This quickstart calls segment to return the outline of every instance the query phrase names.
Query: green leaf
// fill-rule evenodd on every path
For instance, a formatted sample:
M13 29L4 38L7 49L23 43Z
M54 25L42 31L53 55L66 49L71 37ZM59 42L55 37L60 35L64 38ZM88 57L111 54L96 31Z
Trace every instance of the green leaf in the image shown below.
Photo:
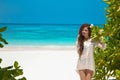
M19 68L19 65L17 61L15 61L14 64L15 69Z
M4 45L0 43L0 48L3 48L4 46Z
M7 30L7 26L0 28L0 32L3 32Z
M1 37L0 36L0 41L4 43L4 44L8 44L8 42L6 40Z
M24 77L20 79L17 80L28 80Z
M0 62L1 64L2 60L0 57Z
M0 32L0 37L2 37L2 34Z

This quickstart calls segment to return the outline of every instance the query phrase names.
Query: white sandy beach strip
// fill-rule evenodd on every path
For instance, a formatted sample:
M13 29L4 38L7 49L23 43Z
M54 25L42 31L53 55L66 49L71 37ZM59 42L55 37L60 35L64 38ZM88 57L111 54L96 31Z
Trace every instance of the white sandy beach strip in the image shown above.
M9 47L5 47L1 49L0 50L0 58L4 59L3 60L1 65L2 67L12 65L16 59L16 61L18 61L21 67L24 71L24 75L27 79L28 80L79 80L79 77L75 70L76 70L76 65L78 56L76 51L75 46L35 46L37 47L30 46L26 47L28 46L18 47L13 46Z
M43 46L36 46L28 45L30 46L23 45L19 45L21 46L7 46L3 48L0 48L0 51L26 51L31 50L29 51L33 50L31 51L36 50L38 51L39 49L40 51L43 50L41 51L48 50L46 51L52 50L56 50L54 51L59 50L75 50L75 46L70 45L72 46L61 46L63 45L59 46L53 45L49 45L45 46L47 45Z

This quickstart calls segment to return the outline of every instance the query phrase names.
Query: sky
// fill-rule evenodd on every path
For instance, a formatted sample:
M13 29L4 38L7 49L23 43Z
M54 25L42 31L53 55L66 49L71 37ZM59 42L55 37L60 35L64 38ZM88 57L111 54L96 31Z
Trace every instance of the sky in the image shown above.
M98 24L102 24L106 23L105 10L105 9L107 5L101 0L0 0L0 23L9 23L16 24L14 23L21 24L76 24L89 23Z

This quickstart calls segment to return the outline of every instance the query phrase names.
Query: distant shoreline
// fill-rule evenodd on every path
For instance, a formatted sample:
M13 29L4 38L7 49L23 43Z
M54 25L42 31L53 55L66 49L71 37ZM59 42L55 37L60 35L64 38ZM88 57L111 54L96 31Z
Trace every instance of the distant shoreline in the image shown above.
M75 48L75 45L41 45L43 46L36 45L38 46L34 45L29 45L31 46L24 45L20 45L16 46L18 45L15 45L11 46L6 46L2 48L0 48L0 51L29 51L27 50L32 51L37 50L38 51L47 50L45 51L56 50L75 50L76 46Z

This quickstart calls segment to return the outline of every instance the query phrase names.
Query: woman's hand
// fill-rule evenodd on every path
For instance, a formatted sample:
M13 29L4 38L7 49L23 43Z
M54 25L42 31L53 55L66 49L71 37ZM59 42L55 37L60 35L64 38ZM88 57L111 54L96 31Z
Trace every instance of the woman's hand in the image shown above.
M101 36L99 40L100 40L98 43L98 47L99 47L104 50L106 49L106 44L103 36Z

